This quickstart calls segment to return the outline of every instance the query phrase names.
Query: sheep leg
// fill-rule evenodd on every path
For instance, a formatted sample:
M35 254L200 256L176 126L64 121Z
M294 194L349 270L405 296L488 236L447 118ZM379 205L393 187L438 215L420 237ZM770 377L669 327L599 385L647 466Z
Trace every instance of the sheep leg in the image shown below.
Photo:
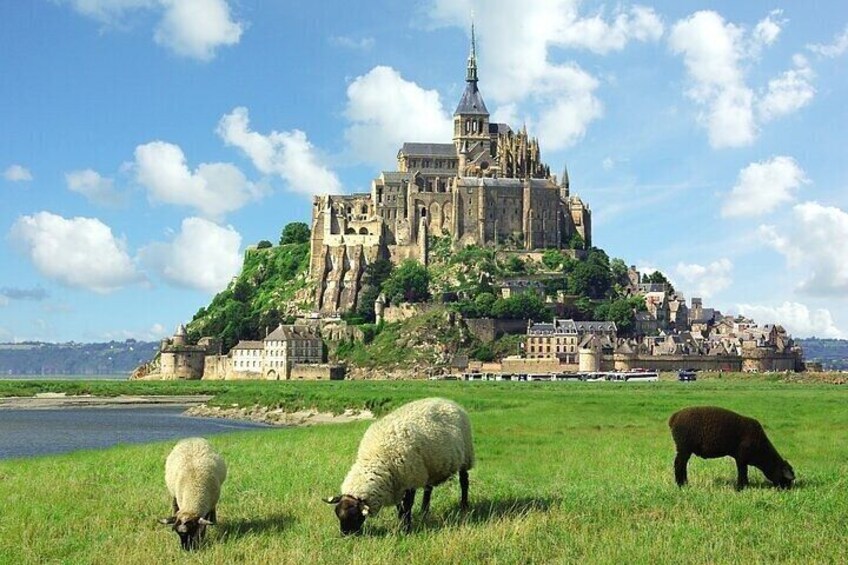
M429 511L430 501L433 488L431 485L427 485L424 489L422 501L421 508L423 514L427 514Z
M468 471L462 468L459 472L459 481L461 490L461 494L460 509L463 511L467 511L469 508L468 498L469 482Z
M179 505L178 507L177 501L175 497L172 497L172 510L174 515L176 515L179 510Z
M691 458L691 453L680 451L678 451L676 455L674 463L675 478L677 486L682 486L686 484L688 480L687 473L687 467L690 456Z
M741 490L748 486L749 483L748 478L748 468L747 464L744 460L738 459L736 460L737 470L737 481L736 490Z
M216 507L213 507L207 515L207 520L214 524L217 523L217 518Z
M397 506L398 510L398 517L403 523L405 531L409 533L412 529L412 511L415 495L415 489L407 489L405 492L402 502Z

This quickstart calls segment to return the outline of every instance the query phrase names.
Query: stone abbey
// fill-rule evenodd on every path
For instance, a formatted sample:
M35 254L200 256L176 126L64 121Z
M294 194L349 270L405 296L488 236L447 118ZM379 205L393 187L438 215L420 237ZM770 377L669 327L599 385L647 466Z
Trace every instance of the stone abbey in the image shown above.
M542 160L538 140L528 136L526 128L515 132L508 124L490 122L490 116L479 90L474 31L472 26L471 51L467 63L466 86L453 117L453 139L451 143L404 143L397 154L397 171L385 171L372 181L370 193L315 196L313 204L310 274L316 283L315 308L322 313L344 312L356 308L362 288L361 280L366 266L377 259L386 258L396 264L408 258L428 264L428 236L449 237L456 248L468 245L494 245L517 251L531 252L548 248L565 248L577 233L587 247L591 245L591 214L588 206L578 197L571 194L567 169L558 181Z

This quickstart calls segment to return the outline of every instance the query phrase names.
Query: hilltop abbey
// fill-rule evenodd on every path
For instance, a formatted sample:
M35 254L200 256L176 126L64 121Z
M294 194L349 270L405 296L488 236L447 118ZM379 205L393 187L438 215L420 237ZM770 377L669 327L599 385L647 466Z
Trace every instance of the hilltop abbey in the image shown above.
M467 63L466 86L453 117L453 139L451 143L404 143L397 154L397 171L384 171L372 182L371 193L315 196L313 204L310 273L317 285L315 298L317 310L328 313L348 311L356 307L362 287L361 280L366 266L377 259L386 258L396 264L406 259L428 263L428 236L448 236L456 247L471 245L501 245L513 250L530 252L547 248L564 248L577 233L588 248L591 244L591 212L579 197L571 195L567 169L558 182L542 159L538 139L529 137L525 128L516 133L507 124L490 122L490 116L479 89L474 30L472 26L471 51Z

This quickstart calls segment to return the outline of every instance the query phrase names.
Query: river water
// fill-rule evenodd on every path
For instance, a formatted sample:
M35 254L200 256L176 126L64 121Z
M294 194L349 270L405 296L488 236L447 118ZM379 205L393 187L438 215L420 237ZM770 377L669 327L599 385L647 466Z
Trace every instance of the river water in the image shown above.
M68 408L43 410L21 409L0 409L0 459L62 453L83 449L99 449L122 443L144 443L252 429L272 429L265 425L221 419L181 416L186 407L176 406L148 407Z

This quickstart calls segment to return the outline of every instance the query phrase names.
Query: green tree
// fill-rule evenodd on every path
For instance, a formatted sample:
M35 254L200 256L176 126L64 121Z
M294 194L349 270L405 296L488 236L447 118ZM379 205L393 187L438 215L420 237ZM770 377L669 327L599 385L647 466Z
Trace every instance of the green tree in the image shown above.
M387 259L377 259L366 266L363 274L362 283L363 287L360 293L356 311L358 317L367 322L373 322L375 319L374 304L379 295L382 284L391 274L394 265Z
M506 261L505 268L507 272L514 273L524 273L526 269L526 264L519 256L513 255Z
M585 243L582 236L577 232L575 231L569 239L568 243L568 247L572 249L579 250L585 249Z
M426 301L429 297L429 274L426 268L415 260L407 259L400 264L382 284L382 289L392 303L405 302L419 302Z
M551 249L544 252L542 256L542 262L549 270L553 271L558 270L562 266L563 262L563 256L561 252L557 250Z
M650 274L643 276L643 282L649 283L660 284L666 284L669 292L674 292L674 288L670 282L665 275L661 272L657 270Z
M496 298L491 292L482 292L476 296L474 303L479 317L491 317L492 307L496 300Z
M543 321L550 320L552 315L550 311L538 295L532 292L524 292L505 299L496 299L492 305L491 310L491 316L495 318L504 319L531 319L539 321Z
M291 222L285 226L282 232L280 242L281 245L296 243L304 243L309 241L311 234L309 226L303 222Z
M628 271L629 270L627 264L621 258L612 258L609 262L610 269L613 280L613 284L619 285L621 288L625 287L629 284Z
M264 249L273 247L273 245L270 241L266 240L262 240L257 243L257 249Z
M587 260L576 265L569 278L569 293L584 296L594 299L600 299L606 296L611 286L612 278L609 268L598 262L591 261Z

